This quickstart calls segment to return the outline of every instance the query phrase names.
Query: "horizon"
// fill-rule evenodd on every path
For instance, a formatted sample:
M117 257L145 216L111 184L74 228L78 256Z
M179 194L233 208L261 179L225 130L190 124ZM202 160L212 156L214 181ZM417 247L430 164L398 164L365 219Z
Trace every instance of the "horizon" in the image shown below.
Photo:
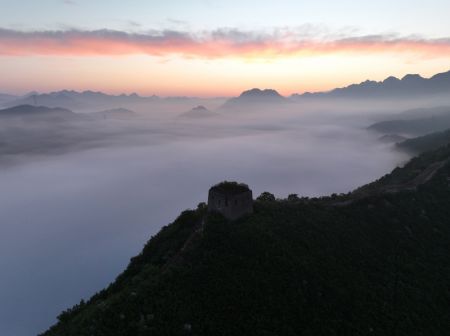
M89 89L79 90L68 88L60 88L60 90L39 92L40 91L30 90L20 93L16 93L1 91L0 94L5 94L14 95L18 97L23 97L29 95L42 95L62 92L81 93L97 93L114 96L131 96L136 95L142 98L150 98L152 97L164 99L171 98L180 98L193 99L197 98L202 99L227 99L239 96L241 94L247 91L255 90L259 90L263 91L268 90L274 90L283 97L288 98L294 95L302 95L308 93L326 93L338 89L345 88L351 85L358 85L368 81L380 83L389 78L393 77L402 81L407 75L418 75L424 79L429 79L437 75L450 72L450 69L427 76L417 73L408 73L401 77L397 77L391 75L381 80L377 81L369 78L357 83L348 83L340 87L335 87L325 91L315 91L293 92L288 94L284 94L274 87L254 87L245 89L242 91L230 96L185 96L181 95L163 96L152 94L146 95L139 92L129 92L121 91L115 92L101 91L97 91Z
M4 65L0 70L0 76L9 79L1 86L0 91L16 94L31 91L47 92L56 91L64 87L79 91L92 90L117 94L136 92L142 95L212 97L230 97L251 87L271 87L286 96L296 93L325 91L370 79L379 81L389 76L401 77L410 73L418 73L426 77L450 68L447 57L450 51L450 27L444 14L450 12L450 4L440 0L432 0L424 7L415 2L399 1L394 4L384 0L374 4L367 2L355 4L347 0L329 4L323 0L312 3L301 3L290 0L262 4L253 0L244 3L198 0L187 3L177 0L166 4L137 0L125 3L119 1L49 0L32 3L21 0L1 0L0 59ZM417 18L421 19L420 31L417 26Z

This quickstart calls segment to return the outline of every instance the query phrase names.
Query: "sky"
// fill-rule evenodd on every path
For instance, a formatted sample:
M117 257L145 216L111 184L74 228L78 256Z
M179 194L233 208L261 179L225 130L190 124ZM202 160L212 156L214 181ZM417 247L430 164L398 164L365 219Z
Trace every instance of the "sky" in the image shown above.
M96 90L112 93L138 93L143 95L182 96L232 96L252 87L273 88L286 95L310 91L323 91L368 79L381 80L391 75L401 77L408 73L419 73L425 77L450 70L450 22L447 17L450 10L450 2L442 0L354 1L294 1L288 0L260 1L169 0L165 1L137 0L0 0L0 92L21 94L34 90L45 92L63 89Z

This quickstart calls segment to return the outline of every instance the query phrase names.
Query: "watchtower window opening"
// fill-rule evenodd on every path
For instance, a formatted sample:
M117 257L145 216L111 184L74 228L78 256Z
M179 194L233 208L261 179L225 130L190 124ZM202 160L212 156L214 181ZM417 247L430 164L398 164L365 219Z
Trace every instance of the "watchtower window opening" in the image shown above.
M225 202L225 206L228 207L228 199L226 199Z

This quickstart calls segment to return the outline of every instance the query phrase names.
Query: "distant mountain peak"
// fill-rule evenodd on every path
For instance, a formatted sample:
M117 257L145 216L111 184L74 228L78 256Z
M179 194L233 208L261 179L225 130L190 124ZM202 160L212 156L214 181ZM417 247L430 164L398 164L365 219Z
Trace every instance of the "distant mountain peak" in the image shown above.
M199 105L191 109L191 111L209 111L206 107L202 105Z
M219 116L219 114L211 111L204 106L203 105L199 105L180 115L179 117L184 118L200 119L212 117Z
M256 104L277 104L284 103L288 101L288 99L279 94L276 90L270 89L264 89L254 88L249 90L243 91L238 97L229 99L221 108L235 108L241 105Z
M385 79L382 83L387 84L393 83L397 83L401 80L398 78L393 76L389 76L389 77Z
M450 81L450 71L447 71L447 72L435 74L435 75L430 78L435 81L442 80L446 82Z
M360 83L360 84L364 85L377 83L376 81L370 80L368 79L364 81Z
M402 79L402 81L409 81L424 80L424 78L418 74L409 74L405 75Z
M295 99L327 98L365 99L367 98L378 99L382 99L386 98L393 99L405 99L416 98L422 96L448 95L450 92L450 71L437 74L429 78L425 78L418 74L408 74L400 79L391 76L382 81L375 81L367 80L358 84L352 84L341 88L337 88L327 92L308 93L300 94L293 94L291 97Z
M274 97L278 97L283 98L276 90L272 89L264 89L255 88L248 90L241 93L239 97L253 97L257 96Z
M74 94L78 94L78 92L73 90L69 90L65 89L66 90L57 91L49 93L52 94L56 95L63 94L68 94L66 95Z

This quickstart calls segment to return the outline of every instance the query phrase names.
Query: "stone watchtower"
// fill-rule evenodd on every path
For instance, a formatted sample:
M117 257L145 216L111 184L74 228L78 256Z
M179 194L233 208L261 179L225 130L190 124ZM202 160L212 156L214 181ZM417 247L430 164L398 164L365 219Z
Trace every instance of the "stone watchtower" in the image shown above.
M246 214L253 213L253 203L252 192L247 185L235 182L229 182L225 181L210 188L208 199L208 212L215 211L220 213L229 220L235 220Z

